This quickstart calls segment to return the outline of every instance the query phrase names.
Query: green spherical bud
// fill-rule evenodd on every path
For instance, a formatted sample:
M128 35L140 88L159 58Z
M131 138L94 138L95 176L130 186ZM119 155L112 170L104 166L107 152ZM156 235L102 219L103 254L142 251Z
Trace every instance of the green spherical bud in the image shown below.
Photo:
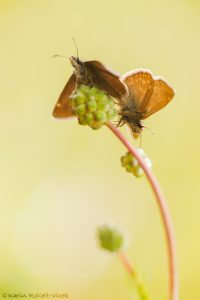
M84 117L85 116L80 116L79 118L78 116L78 121L80 125L87 125L87 123Z
M99 111L100 110L108 111L110 107L109 103L109 99L104 93L103 97L102 95L99 97L97 102L98 102L97 106Z
M98 122L93 122L90 126L91 128L96 130L101 128L103 124L99 124Z
M115 109L112 108L111 107L107 113L107 119L110 120L114 118L116 114L116 113Z
M79 86L77 90L82 93L88 95L86 94L90 93L90 87L82 84L82 85Z
M106 122L107 121L107 117L105 112L103 111L96 111L95 114L96 120L102 123Z
M94 95L98 93L99 90L95 87L93 87L89 90L92 92L90 93Z
M127 167L126 166L129 162L129 160L127 156L127 155L121 157L121 162L123 167Z
M92 113L88 113L86 114L85 115L85 119L88 125L92 124L93 121L94 123L94 117Z
M77 106L76 106L74 111L75 115L79 117L79 116L83 116L84 115L86 111L86 107L85 104L81 104Z
M127 152L126 155L129 162L132 162L134 157L133 156L130 152Z
M108 97L103 91L99 90L98 91L95 95L96 100L97 102L101 101L105 101L109 98Z
M75 105L77 105L84 104L86 101L87 100L85 95L81 93L78 93L74 100L75 100L74 103L75 101Z
M134 172L134 168L131 164L127 164L125 167L127 171L127 172L132 173Z
M87 102L87 107L89 112L93 112L96 111L97 107L97 102L94 100L90 100L92 101Z
M120 250L122 248L124 240L122 233L115 227L112 225L104 225L100 227L99 227L97 231L97 238L98 236L99 243L102 248L107 250L111 252L116 252Z

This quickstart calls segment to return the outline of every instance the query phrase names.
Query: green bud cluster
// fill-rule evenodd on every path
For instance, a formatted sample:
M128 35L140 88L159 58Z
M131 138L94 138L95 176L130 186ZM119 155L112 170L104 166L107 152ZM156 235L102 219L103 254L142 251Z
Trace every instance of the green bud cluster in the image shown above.
M99 227L97 231L97 236L101 247L111 252L116 252L120 250L122 248L124 240L122 233L115 227L112 225L104 225L100 227Z
M71 103L74 114L78 119L79 124L84 125L88 125L94 129L98 129L107 122L111 120L116 114L116 111L114 107L114 102L112 98L111 98L102 91L94 87L89 87L84 85L80 85L71 96Z
M126 171L131 173L135 176L137 177L141 177L144 173L143 169L140 166L136 158L129 152L128 152L123 156L121 158L121 162L122 166L126 169ZM142 149L137 149L137 150L143 158L145 160L146 164L150 169L152 165L152 164L150 160L146 155Z

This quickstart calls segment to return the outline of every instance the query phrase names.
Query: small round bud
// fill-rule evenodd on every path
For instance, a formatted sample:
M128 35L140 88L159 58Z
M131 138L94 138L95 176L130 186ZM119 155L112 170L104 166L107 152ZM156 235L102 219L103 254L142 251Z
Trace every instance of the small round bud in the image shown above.
M88 102L87 103L87 107L89 112L93 112L96 111L97 107L97 104L95 100L95 99Z
M84 117L82 116L81 115L78 119L79 124L82 125L87 125L87 123Z
M104 225L100 227L99 227L97 231L97 236L101 247L111 252L116 252L120 250L122 248L124 240L122 233L115 227L112 225Z
M129 160L128 155L123 156L121 158L121 162L123 167L127 167L126 166L129 162Z
M79 86L78 91L79 91L84 94L87 94L90 90L91 89L87 86L82 84L82 85Z
M88 113L86 114L85 115L85 119L88 125L92 124L93 121L94 123L94 117L92 113Z
M79 116L83 116L84 115L86 111L86 107L85 104L81 104L77 106L76 107L74 111L75 115L79 117Z
M98 93L99 90L95 87L92 87L90 90L93 95L96 95L94 94Z
M116 114L116 110L112 108L110 108L107 112L107 119L110 120L114 118Z
M127 152L126 155L122 156L121 158L121 162L122 166L126 169L127 172L131 173L135 176L137 177L141 177L144 173L143 169L140 166L136 158L129 152ZM138 149L136 150L140 153L144 160L146 164L149 168L153 165L152 164L150 160L146 155L142 149Z
M101 128L102 124L96 121L93 121L90 125L88 124L92 129L96 130L100 128Z
M104 111L96 111L95 114L96 120L102 123L106 122L107 121L106 114Z
M125 167L127 172L132 173L134 172L134 168L131 164L127 164Z
M74 101L76 105L83 104L85 103L85 96L83 94L79 93L74 100L76 101Z

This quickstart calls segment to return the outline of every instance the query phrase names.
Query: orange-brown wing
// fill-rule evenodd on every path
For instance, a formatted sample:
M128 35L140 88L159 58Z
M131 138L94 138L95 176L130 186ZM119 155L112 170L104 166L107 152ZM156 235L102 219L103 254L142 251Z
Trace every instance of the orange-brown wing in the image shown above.
M61 94L53 111L53 116L57 118L64 118L73 116L73 113L69 102L69 98L76 86L76 76L73 74L72 74L64 88Z
M140 119L144 119L148 117L159 110L166 106L172 99L174 95L174 91L173 90L164 80L160 79L156 80L154 82L153 92L142 114L142 118Z
M150 98L151 95L153 90L154 81L151 72L147 70L137 70L126 73L122 76L121 80L125 83L128 88L129 96L129 101L133 101L135 103L133 103L138 112L144 111L143 110L143 108Z
M127 92L126 86L122 83L120 79L120 75L106 68L104 65L97 61L86 61L85 64L86 66L89 70L91 77L92 83L98 88L106 92L113 97L118 99L125 95Z

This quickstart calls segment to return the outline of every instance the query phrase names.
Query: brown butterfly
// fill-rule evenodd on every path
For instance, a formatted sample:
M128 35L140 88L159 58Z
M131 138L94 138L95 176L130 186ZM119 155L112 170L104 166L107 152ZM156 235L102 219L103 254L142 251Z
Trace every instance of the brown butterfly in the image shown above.
M139 70L132 71L125 74L121 77L121 81L126 85L128 90L128 94L118 100L120 108L120 114L121 118L117 126L121 126L127 123L130 127L133 133L138 134L142 131L143 127L141 121L145 119L165 106L171 101L174 95L174 91L165 80L160 77L153 76L150 70L143 69L137 69Z
M113 72L107 69L103 64L98 61L82 61L77 57L70 56L70 61L73 67L74 67L74 71L63 90L58 100L53 112L53 116L57 118L64 118L68 117L73 116L73 112L70 103L69 98L72 93L76 87L82 84L90 86L94 86L104 91L109 95L115 98L120 98L127 93L126 87L120 80L120 75Z

